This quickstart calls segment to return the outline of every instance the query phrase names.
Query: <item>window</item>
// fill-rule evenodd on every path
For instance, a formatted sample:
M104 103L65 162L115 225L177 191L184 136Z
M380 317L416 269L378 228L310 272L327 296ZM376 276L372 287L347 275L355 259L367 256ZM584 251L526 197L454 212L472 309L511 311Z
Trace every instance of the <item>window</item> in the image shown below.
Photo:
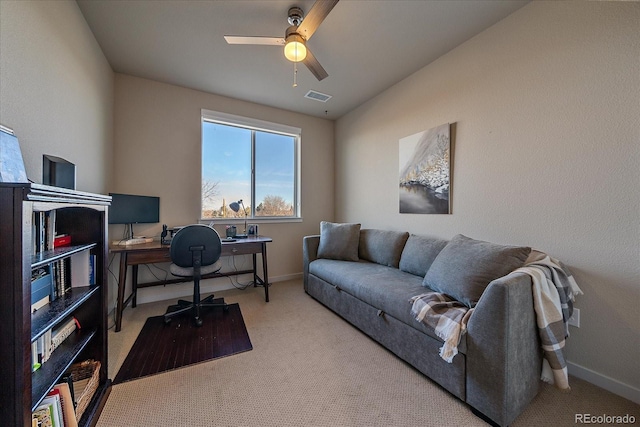
M298 161L301 129L227 114L202 110L202 168L201 219L232 218L253 218L299 218L299 165ZM241 208L234 210L238 203Z

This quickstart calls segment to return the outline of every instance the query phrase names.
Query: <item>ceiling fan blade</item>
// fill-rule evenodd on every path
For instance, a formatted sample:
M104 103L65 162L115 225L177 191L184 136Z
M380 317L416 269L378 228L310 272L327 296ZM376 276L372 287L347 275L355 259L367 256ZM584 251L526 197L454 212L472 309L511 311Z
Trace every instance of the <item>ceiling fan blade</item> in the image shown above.
M329 76L326 71L321 65L308 48L306 58L302 61L316 78L320 81Z
M280 45L284 46L285 42L284 38L280 37L253 36L229 36L225 35L224 37L228 44L258 45Z
M302 35L308 41L333 8L338 2L338 0L317 0L312 7L298 28L298 33Z

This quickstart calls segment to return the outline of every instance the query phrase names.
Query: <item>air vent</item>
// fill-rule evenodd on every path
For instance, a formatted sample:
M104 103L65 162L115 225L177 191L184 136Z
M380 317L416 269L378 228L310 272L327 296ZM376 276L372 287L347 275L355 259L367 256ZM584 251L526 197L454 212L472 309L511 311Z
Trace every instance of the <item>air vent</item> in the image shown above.
M333 96L325 94L315 91L311 90L303 97L310 99L311 99L322 102L327 102Z

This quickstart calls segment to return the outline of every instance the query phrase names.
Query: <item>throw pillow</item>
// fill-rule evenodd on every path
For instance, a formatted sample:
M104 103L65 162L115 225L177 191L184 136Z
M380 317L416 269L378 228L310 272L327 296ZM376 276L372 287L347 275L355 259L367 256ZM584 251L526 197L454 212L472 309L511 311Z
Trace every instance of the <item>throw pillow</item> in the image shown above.
M438 254L447 244L448 240L419 235L411 234L408 239L403 249L399 264L399 269L417 276L424 277Z
M456 235L439 253L429 269L422 284L438 292L446 294L470 307L474 307L485 289L492 280L499 278L522 266L530 253L531 248L525 247L505 246L488 242L472 239L462 235Z
M369 229L361 229L359 240L359 258L391 267L398 268L400 257L405 244L409 235L409 232L402 232L385 230Z
M320 225L320 240L318 250L318 258L324 258L349 261L358 261L359 236L360 232L361 224L339 223L334 223L322 221Z

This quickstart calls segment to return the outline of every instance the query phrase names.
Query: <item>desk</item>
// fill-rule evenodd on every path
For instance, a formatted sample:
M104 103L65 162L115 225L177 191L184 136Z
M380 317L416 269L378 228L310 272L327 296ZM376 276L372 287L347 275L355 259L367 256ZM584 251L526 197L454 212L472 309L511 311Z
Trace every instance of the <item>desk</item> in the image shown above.
M137 290L139 288L190 281L187 279L181 278L137 284L138 266L144 264L167 262L171 262L169 250L169 245L162 245L158 242L125 246L117 245L109 245L109 251L114 254L119 253L121 257L119 270L117 304L115 315L115 332L121 331L122 312L131 300L132 308L136 308ZM221 256L227 256L252 254L253 262L253 269L223 273L213 273L201 276L203 279L253 273L254 279L254 286L264 286L265 292L265 301L269 303L268 286L267 257L266 244L273 241L270 237L256 236L229 242L222 239L222 249ZM132 291L125 301L124 297L127 271L128 266L132 266ZM262 256L263 278L258 277L256 257L259 252Z

